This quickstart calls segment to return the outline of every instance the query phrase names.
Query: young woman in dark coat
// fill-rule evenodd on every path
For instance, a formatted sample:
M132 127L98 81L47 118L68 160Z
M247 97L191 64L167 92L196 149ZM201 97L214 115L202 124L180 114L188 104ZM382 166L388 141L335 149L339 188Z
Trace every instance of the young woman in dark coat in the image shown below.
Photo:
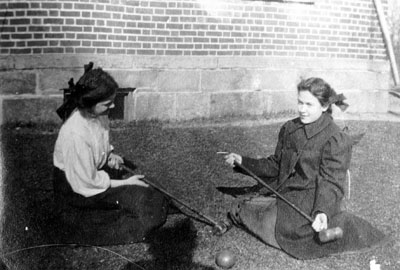
M344 95L337 95L333 89L323 80L319 78L309 78L300 82L298 86L298 109L299 117L284 124L279 133L278 143L274 154L266 158L256 159L232 153L225 156L226 162L235 168L235 162L245 167L263 179L284 197L314 219L311 223L281 199L261 196L250 199L241 200L234 203L230 212L230 216L235 224L245 229L266 243L284 251L294 257L301 259L311 259L339 253L373 247L379 244L384 238L383 233L373 227L366 221L351 214L342 211L340 206L344 195L344 183L351 159L352 139L335 124L331 115L331 105L335 104L341 107L348 105L343 103ZM343 238L322 244L318 239L317 233L326 228L341 227L344 233Z

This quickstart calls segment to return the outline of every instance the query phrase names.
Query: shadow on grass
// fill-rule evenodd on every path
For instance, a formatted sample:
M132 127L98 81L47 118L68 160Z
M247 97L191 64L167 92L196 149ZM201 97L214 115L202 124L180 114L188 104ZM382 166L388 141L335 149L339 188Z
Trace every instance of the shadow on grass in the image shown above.
M196 263L192 261L195 250L197 246L197 232L194 227L191 219L187 218L177 223L172 227L165 227L156 231L148 237L146 241L149 245L148 251L153 258L150 260L144 260L136 262L137 265L130 263L123 267L124 270L144 270L166 269L187 270L185 269L212 270L216 268Z

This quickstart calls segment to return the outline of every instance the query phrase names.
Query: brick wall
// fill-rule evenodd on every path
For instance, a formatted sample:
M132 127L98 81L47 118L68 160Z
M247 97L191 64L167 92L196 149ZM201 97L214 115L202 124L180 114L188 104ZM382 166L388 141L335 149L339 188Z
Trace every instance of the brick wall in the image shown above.
M47 0L23 1L0 1L0 15L2 22L0 37L0 92L3 98L3 112L7 103L23 103L28 98L60 98L59 88L65 87L69 77L80 77L83 64L92 61L110 71L122 86L139 87L139 91L127 99L131 110L126 113L129 120L147 118L176 119L189 119L197 117L215 117L236 114L263 114L283 110L292 110L294 90L300 76L324 76L334 87L344 91L361 91L374 93L378 90L387 89L392 84L385 49L373 3L369 0L316 0L314 5L265 1L223 0L165 0L161 1L143 0ZM3 113L3 121L18 120L13 113ZM372 110L371 101L366 100L371 103L354 109L363 111L362 107ZM232 109L230 104L235 104L236 109ZM279 100L279 108L274 100ZM39 111L37 119L42 117Z
M341 0L318 0L315 5L305 5L259 1L243 1L239 0L223 1L192 1L188 0L174 1L105 0L71 1L40 0L42 1L1 1L0 8L3 22L0 45L2 54L96 53L101 54L205 56L263 56L324 57L368 59L385 59L385 52L372 0L345 1Z

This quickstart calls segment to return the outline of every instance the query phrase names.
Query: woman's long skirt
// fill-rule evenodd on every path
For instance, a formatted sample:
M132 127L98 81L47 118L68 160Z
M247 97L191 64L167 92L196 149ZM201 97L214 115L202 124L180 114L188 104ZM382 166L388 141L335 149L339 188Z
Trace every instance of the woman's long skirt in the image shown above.
M290 213L291 208L282 202L283 206L287 206L286 211L282 210L274 197L260 196L238 200L234 202L229 213L233 223L247 231L265 243L269 245L284 251L295 258L304 259L312 259L332 255L347 253L354 253L368 251L383 245L389 240L382 232L375 228L368 222L352 214L345 212L340 212L330 220L331 227L340 227L343 231L343 237L334 241L323 243L316 240L315 233L309 225L309 233L299 239L296 228L303 225L291 222L297 213L292 213L291 218L286 218L287 224L279 224L278 214L282 215ZM282 235L279 230L282 225L288 225L294 228L290 234Z
M61 221L63 225L60 234L61 239L66 243L71 243L93 245L112 245L125 244L144 241L147 235L164 224L166 220L168 208L168 202L164 195L151 187L129 186L123 186L115 188L110 188L104 192L94 196L87 198L72 191L63 171L55 168L54 175L54 191L56 207Z
M244 229L265 243L276 248L280 248L275 238L275 229L277 213L276 201L275 197L267 196L262 196L258 197L251 197L238 200L232 204L229 214L234 224Z

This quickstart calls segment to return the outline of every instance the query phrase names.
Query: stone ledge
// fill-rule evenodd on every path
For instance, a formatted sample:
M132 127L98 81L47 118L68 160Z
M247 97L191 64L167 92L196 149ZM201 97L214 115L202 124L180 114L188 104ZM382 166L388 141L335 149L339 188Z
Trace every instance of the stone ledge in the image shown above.
M2 118L0 124L20 122L20 123L41 122L57 123L61 123L61 120L56 113L56 109L62 104L62 96L29 96L8 98L3 96L0 100L2 109Z
M387 113L389 109L389 96L388 91L383 91L373 90L369 91L355 90L350 91L345 91L343 92L347 99L346 102L350 105L347 111L351 113Z
M292 57L275 57L267 56L263 57L243 56L221 57L211 56L207 57L203 56L199 57L193 56L189 57L183 56L144 56L110 55L106 57L102 55L82 54L53 54L49 55L13 55L0 58L7 64L1 68L30 69L53 68L81 68L90 61L94 62L96 66L102 67L105 69L114 69L118 70L125 69L208 69L242 68L295 69L316 69L331 70L364 70L375 72L390 72L390 65L389 61L349 59L331 59L323 58L319 59Z
M164 120L176 120L176 97L175 93L138 93L133 95L134 97L131 101L135 102L133 106L134 110L132 117L132 120L149 120L153 119Z
M9 71L5 72L0 72L0 94L5 95L11 95L30 94L34 94L37 86L36 73L31 71L29 72L23 71Z

